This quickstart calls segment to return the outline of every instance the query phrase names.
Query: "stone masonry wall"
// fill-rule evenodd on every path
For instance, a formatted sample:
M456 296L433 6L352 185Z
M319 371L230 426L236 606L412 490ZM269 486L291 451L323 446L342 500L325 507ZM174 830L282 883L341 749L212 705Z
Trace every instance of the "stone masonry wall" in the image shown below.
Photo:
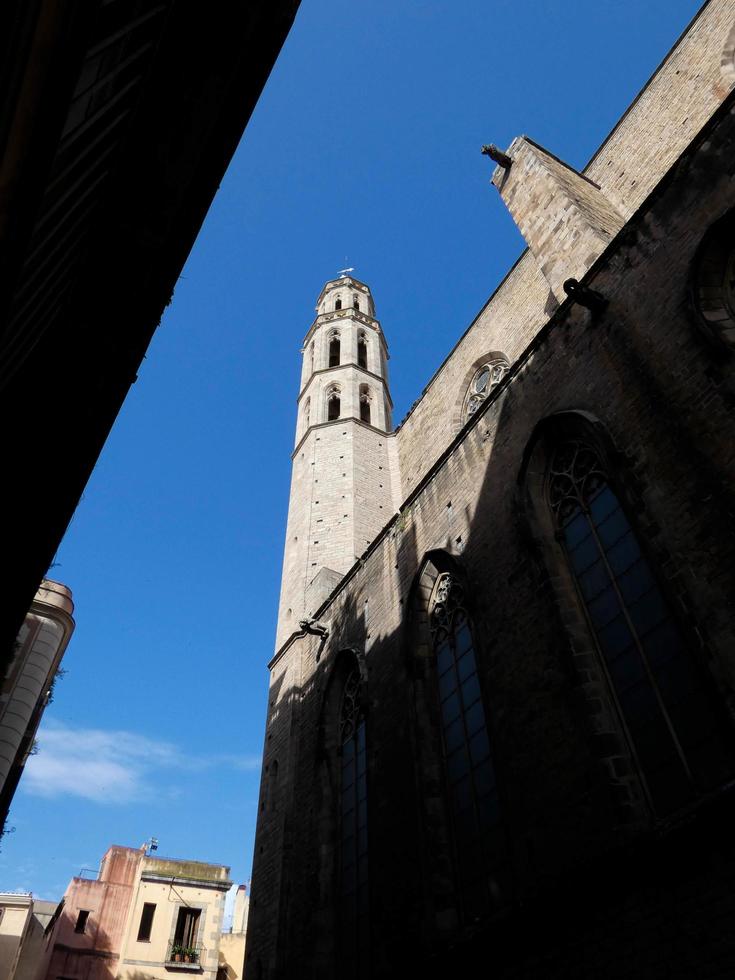
M561 302L566 298L562 283L570 277L581 278L623 225L623 219L595 184L558 160L525 137L518 137L511 145L508 152L513 162L509 168L497 166L492 180L517 224L556 298Z
M316 606L306 608L308 586L323 568L345 574L394 513L388 443L388 435L360 422L347 418L313 428L295 452L286 539L276 649L280 648L306 614L312 614ZM321 595L317 606L325 596Z

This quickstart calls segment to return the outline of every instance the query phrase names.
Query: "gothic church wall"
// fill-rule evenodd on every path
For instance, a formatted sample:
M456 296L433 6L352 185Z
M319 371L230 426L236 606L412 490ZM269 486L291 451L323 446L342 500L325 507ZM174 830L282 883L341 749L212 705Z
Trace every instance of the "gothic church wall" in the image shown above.
M325 710L334 670L344 650L354 650L364 668L367 725L374 976L440 975L466 966L477 947L500 980L594 976L603 979L733 975L735 955L726 935L735 909L730 883L735 864L730 797L699 799L684 821L654 819L624 737L557 540L538 541L520 477L537 424L555 413L573 411L600 423L630 515L699 667L710 681L714 711L732 718L735 666L732 597L735 592L734 363L706 341L692 306L690 283L697 250L707 229L735 204L735 188L729 175L735 132L735 106L731 100L718 114L704 140L692 147L593 271L591 285L608 300L601 314L568 302L555 311L530 348L435 469L318 614L331 632L325 644L311 635L295 640L274 659L264 763L279 762L278 816L261 817L257 832L249 955L267 977L338 977L334 770ZM432 660L413 642L412 609L417 608L417 577L427 553L448 552L464 576L513 867L512 888L494 921L465 923L453 873L452 831L442 792L442 766ZM422 413L441 404L424 397ZM261 807L270 791L264 771ZM447 393L445 419L456 406Z
M612 206L626 219L631 216L715 110L735 82L735 75L722 69L723 52L735 17L735 4L730 0L709 1L582 172L598 184ZM400 425L397 434L404 498L411 492L437 456L436 435L456 410L456 401L464 396L462 385L474 361L489 351L501 351L513 362L552 313L556 302L532 255L527 250L519 260L428 384L420 399Z

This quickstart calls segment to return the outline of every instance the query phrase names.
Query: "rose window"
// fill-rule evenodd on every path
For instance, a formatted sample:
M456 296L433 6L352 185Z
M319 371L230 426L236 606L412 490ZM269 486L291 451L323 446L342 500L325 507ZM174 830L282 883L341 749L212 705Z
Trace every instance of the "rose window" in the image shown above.
M485 363L476 372L470 384L466 402L465 416L468 418L475 414L481 404L501 381L508 369L508 363L501 361Z

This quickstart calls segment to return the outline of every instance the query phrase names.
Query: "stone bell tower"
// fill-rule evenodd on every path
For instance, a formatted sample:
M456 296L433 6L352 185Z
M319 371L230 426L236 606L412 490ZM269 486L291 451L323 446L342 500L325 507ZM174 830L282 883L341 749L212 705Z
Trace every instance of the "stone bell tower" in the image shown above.
M276 645L277 651L299 626L299 620L310 617L396 511L399 491L395 474L390 395L387 374L388 350L368 286L346 274L325 284L317 301L316 316L304 340L292 476Z

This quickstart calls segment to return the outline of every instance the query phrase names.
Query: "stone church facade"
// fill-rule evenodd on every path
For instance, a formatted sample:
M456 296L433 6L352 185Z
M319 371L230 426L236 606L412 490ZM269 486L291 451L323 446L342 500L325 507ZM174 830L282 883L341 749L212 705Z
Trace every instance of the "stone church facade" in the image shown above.
M273 656L245 970L248 979L469 976L476 970L500 978L732 977L735 973L735 623L735 96L735 0L709 0L582 173L525 137L487 152L497 164L492 179L529 245L396 429L392 428L386 342L368 286L347 275L326 283L305 341L276 652Z

